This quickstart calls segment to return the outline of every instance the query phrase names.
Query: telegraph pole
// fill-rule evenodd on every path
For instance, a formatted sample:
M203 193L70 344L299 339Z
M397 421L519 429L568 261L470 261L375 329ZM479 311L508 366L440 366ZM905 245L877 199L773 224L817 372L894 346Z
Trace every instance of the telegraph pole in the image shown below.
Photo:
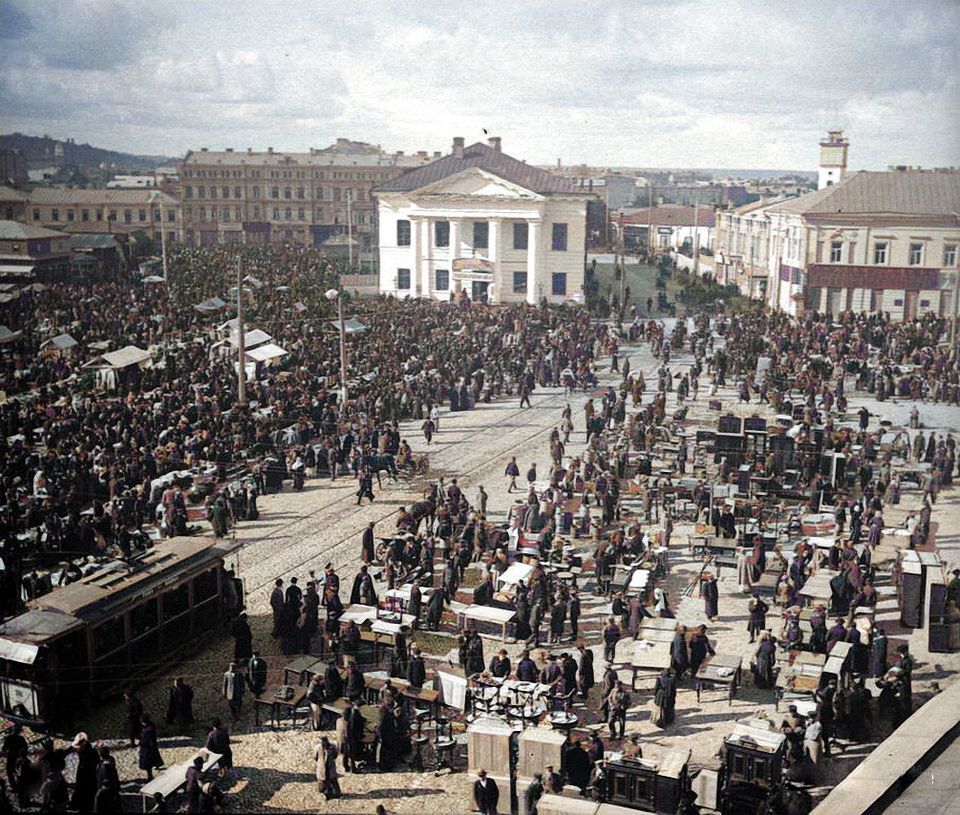
M694 276L698 276L699 266L699 244L698 227L699 205L699 196L695 197L694 218L693 243L693 272Z
M624 300L625 294L625 240L622 210L619 215L619 232L620 254L620 304L621 314L625 309L625 304Z
M351 274L353 271L353 258L352 235L352 189L347 189L347 204L348 226L348 248L349 268Z
M237 263L237 309L239 364L238 375L238 403L242 406L246 405L246 381L245 358L245 332L243 320L243 308L242 259L238 256Z

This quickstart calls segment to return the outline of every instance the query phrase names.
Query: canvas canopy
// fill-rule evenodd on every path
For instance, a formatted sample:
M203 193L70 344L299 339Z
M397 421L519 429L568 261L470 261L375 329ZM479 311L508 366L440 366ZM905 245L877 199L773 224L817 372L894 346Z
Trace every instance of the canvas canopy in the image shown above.
M147 351L131 345L118 350L102 354L87 363L84 367L89 368L102 368L119 369L148 361L152 355Z
M5 325L0 325L0 344L4 344L15 341L20 337L22 332L18 331L13 331Z
M214 297L194 306L195 310L202 312L214 312L223 309L226 305L225 301L218 297Z
M286 355L288 352L276 345L271 343L257 347L246 352L246 357L257 362L263 362Z
M78 345L77 341L71 336L65 333L56 336L41 343L40 348L43 349L52 347L58 350L67 350Z
M358 321L356 318L348 318L344 320L344 331L348 334L359 333L367 330L367 326ZM339 330L340 324L340 320L330 320L329 323Z
M251 349L254 347L271 341L272 337L265 332L259 329L255 329L244 334L244 344L246 349ZM227 338L227 342L234 347L239 347L239 332L235 332Z

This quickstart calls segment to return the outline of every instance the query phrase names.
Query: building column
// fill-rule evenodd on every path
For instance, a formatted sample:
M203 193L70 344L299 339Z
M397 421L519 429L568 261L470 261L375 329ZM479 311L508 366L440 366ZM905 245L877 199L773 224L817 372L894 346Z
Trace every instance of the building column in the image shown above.
M420 245L422 258L421 262L422 266L422 296L426 298L430 298L433 287L431 277L431 259L432 255L431 246L431 231L433 222L429 219L423 219L420 225L421 233Z
M421 222L419 218L410 217L411 227L411 238L413 253L413 262L411 270L411 283L410 296L416 298L420 297L421 293L422 273L422 246L421 241L422 235Z
M503 302L504 283L502 277L501 259L502 255L501 234L502 221L498 218L488 219L488 256L494 267L491 286L492 292L487 293L495 296L490 298L490 302Z
M527 273L527 282L526 303L536 306L537 300L537 279L539 262L540 220L528 220Z

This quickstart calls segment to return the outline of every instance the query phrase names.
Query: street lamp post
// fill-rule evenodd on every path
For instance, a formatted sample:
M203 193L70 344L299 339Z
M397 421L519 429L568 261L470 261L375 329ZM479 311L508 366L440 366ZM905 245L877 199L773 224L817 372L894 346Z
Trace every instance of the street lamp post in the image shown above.
M160 218L160 228L162 257L162 265L164 282L167 283L167 258L166 241L163 218L162 198L159 191L154 191L150 197L151 204L155 202L158 204L158 210Z
M340 349L340 378L341 382L340 391L340 412L342 416L345 411L348 394L347 389L346 364L346 349L345 342L346 338L345 325L343 315L343 299L339 290L331 288L325 292L326 298L331 302L336 301L337 305Z

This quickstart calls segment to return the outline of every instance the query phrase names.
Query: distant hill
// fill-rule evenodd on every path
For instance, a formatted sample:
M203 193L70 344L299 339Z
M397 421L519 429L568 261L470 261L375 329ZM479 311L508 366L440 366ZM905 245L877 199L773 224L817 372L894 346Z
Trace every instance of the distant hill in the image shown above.
M103 149L86 144L78 144L72 140L60 140L45 136L38 137L15 133L0 135L0 149L14 149L22 152L30 169L53 167L73 166L92 169L99 168L101 164L111 165L116 171L125 170L151 170L173 160L167 157L131 154Z

